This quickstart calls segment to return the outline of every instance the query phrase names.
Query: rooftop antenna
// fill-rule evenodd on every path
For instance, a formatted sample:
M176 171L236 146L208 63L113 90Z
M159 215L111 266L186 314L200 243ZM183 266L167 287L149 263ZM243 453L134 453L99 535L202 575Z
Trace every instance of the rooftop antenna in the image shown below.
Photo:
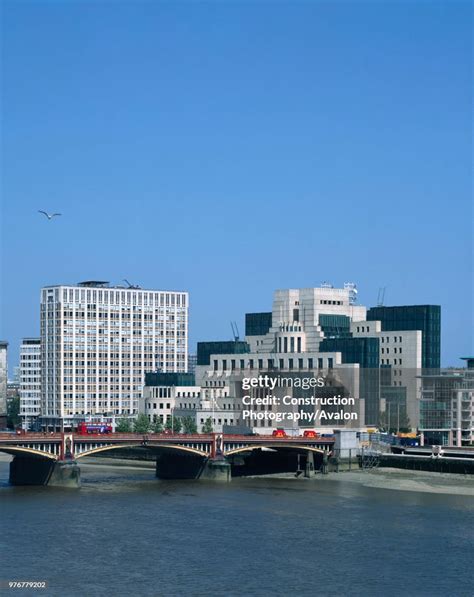
M231 327L234 341L236 342L239 341L239 333L237 324L235 321L231 321Z
M377 306L380 307L384 306L384 301L385 297L386 287L380 287L378 292L377 301Z

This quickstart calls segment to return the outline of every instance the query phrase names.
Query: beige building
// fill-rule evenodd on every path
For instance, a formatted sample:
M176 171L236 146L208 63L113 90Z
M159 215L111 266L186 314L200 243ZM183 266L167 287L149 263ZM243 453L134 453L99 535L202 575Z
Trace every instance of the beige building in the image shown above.
M136 287L110 286L107 282L87 281L74 286L61 285L42 288L41 295L42 417L43 426L56 428L70 425L84 417L99 417L137 414L146 372L161 370L167 372L183 372L187 371L188 345L188 292L146 290Z

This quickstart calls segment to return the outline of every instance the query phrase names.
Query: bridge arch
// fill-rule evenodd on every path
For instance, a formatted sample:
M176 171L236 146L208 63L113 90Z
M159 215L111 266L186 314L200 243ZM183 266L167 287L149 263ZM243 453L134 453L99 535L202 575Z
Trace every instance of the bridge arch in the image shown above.
M99 453L116 449L137 448L143 448L155 451L158 451L162 449L176 450L177 451L204 457L209 457L208 453L199 449L186 446L171 444L154 444L150 442L145 443L141 442L126 444L115 444L103 446L76 453L75 458L78 459Z
M0 452L6 453L13 456L23 456L34 457L40 459L46 460L50 460L54 461L58 459L57 455L52 453L41 450L36 449L27 447L15 446L4 446L0 447Z
M263 448L268 448L277 450L279 449L288 450L307 451L320 454L324 454L327 453L323 449L310 446L298 445L288 445L274 444L268 443L270 444L264 444L250 445L245 447L241 447L229 450L224 452L225 457L241 453L246 452L257 450Z

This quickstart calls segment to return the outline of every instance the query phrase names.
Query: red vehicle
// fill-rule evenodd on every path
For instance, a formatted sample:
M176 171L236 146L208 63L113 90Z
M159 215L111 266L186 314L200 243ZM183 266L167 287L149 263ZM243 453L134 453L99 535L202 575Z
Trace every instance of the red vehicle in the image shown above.
M310 438L318 438L319 436L319 435L316 431L312 430L304 430L303 437Z
M272 435L273 437L277 437L286 438L287 436L286 432L282 428L278 428L274 430L273 429Z
M83 422L78 424L77 433L82 435L93 434L105 434L112 433L112 428L110 425L99 423L85 423Z

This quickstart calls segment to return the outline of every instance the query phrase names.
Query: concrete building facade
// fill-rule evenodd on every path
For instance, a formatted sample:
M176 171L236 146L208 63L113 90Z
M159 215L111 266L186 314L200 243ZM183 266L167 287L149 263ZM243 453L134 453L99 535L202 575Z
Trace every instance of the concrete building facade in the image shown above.
M41 342L39 338L24 338L21 343L20 348L20 415L22 423L22 428L26 430L31 430L41 413Z
M146 372L159 370L167 372L186 372L188 353L188 293L184 292L149 290L133 287L110 286L107 282L88 281L72 286L62 285L42 288L41 295L42 422L45 427L68 426L86 416L94 417L123 415L132 416L137 415Z
M343 288L334 288L328 283L316 288L276 290L271 312L246 314L246 342L239 341L239 350L228 351L218 350L203 362L198 361L196 372L197 382L202 385L209 380L225 379L234 393L233 380L245 375L276 374L281 371L297 375L312 375L337 370L340 384L347 383L346 389L351 391L358 399L359 424L378 427L382 425L385 414L397 413L398 420L413 429L419 424L420 371L429 355L432 363L438 354L440 310L437 306L390 308L386 311L371 310L372 318L368 319L366 307L357 304L357 291L354 284L346 283ZM374 320L374 314L380 312L385 321ZM429 336L429 342L423 339L424 330ZM405 321L407 330L401 327Z

